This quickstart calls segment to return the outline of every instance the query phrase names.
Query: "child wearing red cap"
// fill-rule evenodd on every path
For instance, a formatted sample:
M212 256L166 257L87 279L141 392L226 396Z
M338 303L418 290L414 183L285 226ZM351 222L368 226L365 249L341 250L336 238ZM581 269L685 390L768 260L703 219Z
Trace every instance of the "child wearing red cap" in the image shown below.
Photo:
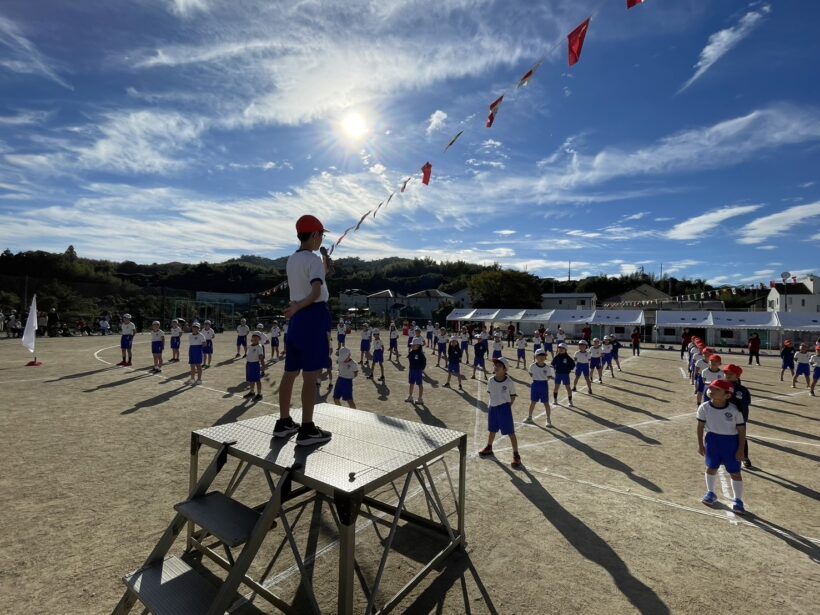
M782 361L782 365L780 379L782 382L784 379L784 374L786 369L788 368L793 378L794 376L794 357L795 351L791 340L785 340L783 343L783 347L780 354Z
M698 406L702 401L702 397L704 389L704 386L702 378L702 372L709 367L708 357L713 353L712 349L704 347L700 352L700 358L695 362L694 369L694 392L697 396L697 400Z
M721 369L722 358L717 353L713 353L708 356L709 366L702 371L700 376L702 384L702 392L704 397L708 400L708 388L711 383L717 380L721 380L725 379L724 373ZM702 402L699 394L698 405Z
M696 383L696 379L695 366L698 360L702 359L702 349L705 347L699 338L693 338L692 347L689 352L689 368L690 384L695 385Z
M728 364L723 370L726 380L732 384L733 388L733 396L731 400L738 408L743 416L745 422L748 424L749 412L749 408L751 404L751 395L747 387L741 384L740 377L744 371L740 366L733 364ZM749 458L748 449L748 439L745 439L743 465L746 468L752 468L752 464Z
M715 490L717 471L722 464L731 475L734 497L733 512L742 515L746 513L743 501L743 483L741 473L741 461L744 457L746 434L746 424L741 412L735 405L730 403L734 390L733 385L726 380L716 380L710 384L710 399L699 406L697 413L697 425L698 453L705 458L706 470L705 477L707 492L702 499L703 503L712 507L718 500Z
M810 388L810 365L811 355L808 351L808 345L805 343L800 343L799 351L794 354L794 360L796 364L796 370L792 382L792 388L796 388L796 382L800 376L804 376L805 378L807 388Z
M331 433L322 430L312 422L316 394L315 387L330 350L328 337L332 324L327 302L329 295L325 280L327 261L315 253L321 246L325 230L321 222L313 216L303 215L296 223L297 236L301 247L288 258L286 268L291 303L284 311L285 317L291 320L285 343L286 348L284 372L279 392L280 417L276 422L273 434L276 438L287 437L297 432L296 444L303 446L326 442L331 439ZM294 382L301 371L303 380L301 396L302 408L302 425L295 423L290 415L291 398Z

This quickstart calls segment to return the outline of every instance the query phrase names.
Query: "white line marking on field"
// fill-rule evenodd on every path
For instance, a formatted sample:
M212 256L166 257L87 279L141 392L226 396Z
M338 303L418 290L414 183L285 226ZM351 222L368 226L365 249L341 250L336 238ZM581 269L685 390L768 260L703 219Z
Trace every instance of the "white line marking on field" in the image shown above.
M0 384L9 384L29 382L35 382L40 381L49 380L53 378L52 376L48 377L38 378L32 379L28 379L6 380L0 381Z
M474 406L475 412L474 439L473 441L475 445L478 445L478 436L481 411L480 413L479 407L481 396L482 382L481 380L477 380L476 402Z
M726 474L722 465L718 470L718 475L724 499L729 502L734 503L733 493ZM730 510L723 510L724 514L729 518L732 524L737 525L736 515Z
M679 367L680 372L683 379L687 379L687 381L689 377L685 370L681 367Z
M808 442L783 439L768 437L761 436L756 434L753 434L749 437L754 440L755 439L789 443L800 445L816 447L820 447L820 444Z
M808 389L802 391L793 393L786 394L776 395L771 398L775 399L786 399L807 394L810 393Z

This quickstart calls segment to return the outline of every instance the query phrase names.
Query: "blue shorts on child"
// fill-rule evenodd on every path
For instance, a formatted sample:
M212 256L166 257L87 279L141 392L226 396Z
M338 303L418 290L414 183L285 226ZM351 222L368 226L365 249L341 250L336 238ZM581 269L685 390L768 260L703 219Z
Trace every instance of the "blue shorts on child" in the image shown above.
M189 347L189 365L201 365L203 362L203 349L201 345L197 345Z
M446 352L446 343L440 342L438 343L438 347L437 349L439 354L442 354Z
M433 332L431 331L427 331L426 333L426 337L428 340L432 340L433 338Z
M545 342L544 345L544 347L545 351L552 352L553 352L553 345L554 344Z
M160 354L163 352L164 348L164 343L161 341L152 341L151 346L151 350L152 354Z
M793 369L794 367L794 361L793 357L788 357L788 356L783 358L782 363L782 369Z
M121 335L120 348L122 349L126 349L130 350L132 348L133 336L131 335Z
M570 373L555 373L555 382L556 386L561 384L570 385Z
M705 391L705 385L702 376L698 375L697 377L696 375L696 391L701 393Z
M345 334L337 334L337 342L341 344L344 344L345 342Z
M602 362L603 366L611 365L612 363L612 354L610 353L604 353L602 357Z
M360 351L363 352L369 352L370 350L370 340L363 339L360 343Z
M410 369L408 379L410 385L422 385L423 379L423 370L418 370Z
M485 360L483 355L479 356L475 356L474 359L474 367L480 367L484 368L485 366Z
M548 403L548 382L544 380L542 381L533 381L531 385L531 393L530 397L532 402Z
M333 398L348 401L353 401L353 380L349 378L338 377L333 392Z
M279 348L280 344L280 342L279 337L273 337L272 340L272 348Z
M518 349L517 352L517 358L520 359L526 359L526 353L525 349Z
M813 372L813 379L816 380L820 380L820 366L815 366Z
M590 372L589 369L589 364L585 363L577 363L575 369L575 376L583 375L588 377Z
M397 338L391 338L389 341L389 348L392 350L397 350L398 346L398 342Z
M488 431L494 433L500 431L502 435L509 435L515 433L514 424L510 402L496 406L490 407L488 414Z
M795 374L797 376L803 376L801 375L810 376L810 367L808 363L798 363Z
M374 364L378 363L380 364L384 362L384 353L383 349L378 349L380 350L375 350L373 354L373 362Z
M738 473L742 470L740 462L736 457L739 444L739 435L725 435L713 433L707 433L705 439L705 463L708 469L718 469L722 464L728 473Z
M255 383L261 381L261 364L257 361L247 361L246 364L246 381L250 383Z
M206 340L205 346L203 350L203 353L207 355L212 355L213 353L213 340Z
M181 344L181 337L179 336L172 336L170 339L170 346L172 350L177 350L180 348Z
M502 357L502 351L500 350L493 350L492 355L492 357L493 359Z
M328 335L332 325L330 313L326 302L318 302L300 310L291 318L288 334L285 340L285 372L313 372L323 368L330 350Z
M459 374L460 372L460 364L461 363L452 361L448 363L448 372L452 374Z
M467 351L469 347L469 342L467 341L461 341L461 342L460 346L462 351Z
M594 370L595 369L599 368L601 365L601 358L599 357L591 357L590 360L590 368Z
M237 336L236 346L239 347L243 347L247 348L247 337L248 336L245 335L241 336Z

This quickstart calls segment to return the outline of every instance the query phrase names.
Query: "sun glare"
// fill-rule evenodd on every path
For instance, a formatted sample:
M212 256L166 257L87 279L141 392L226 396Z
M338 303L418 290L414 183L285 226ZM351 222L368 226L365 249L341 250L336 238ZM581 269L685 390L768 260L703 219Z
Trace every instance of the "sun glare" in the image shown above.
M347 138L353 141L357 141L360 140L367 135L370 130L366 120L360 113L352 112L345 116L342 120L341 125L342 131Z

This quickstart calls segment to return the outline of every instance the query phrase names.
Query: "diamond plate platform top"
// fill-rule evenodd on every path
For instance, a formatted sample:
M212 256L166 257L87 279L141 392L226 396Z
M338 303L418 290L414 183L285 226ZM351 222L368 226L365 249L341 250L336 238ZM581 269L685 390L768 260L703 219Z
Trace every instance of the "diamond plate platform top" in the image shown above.
M332 432L333 436L329 443L303 447L295 445L295 435L288 438L272 438L272 432L278 415L269 415L194 431L201 442L215 447L226 441L237 441L230 449L251 463L279 473L296 463L301 467L293 473L294 480L327 495L333 495L334 489L349 492L362 488L366 494L456 446L464 434L456 431L321 402L314 408L314 420L321 428ZM298 423L301 419L301 409L291 409L291 415Z

